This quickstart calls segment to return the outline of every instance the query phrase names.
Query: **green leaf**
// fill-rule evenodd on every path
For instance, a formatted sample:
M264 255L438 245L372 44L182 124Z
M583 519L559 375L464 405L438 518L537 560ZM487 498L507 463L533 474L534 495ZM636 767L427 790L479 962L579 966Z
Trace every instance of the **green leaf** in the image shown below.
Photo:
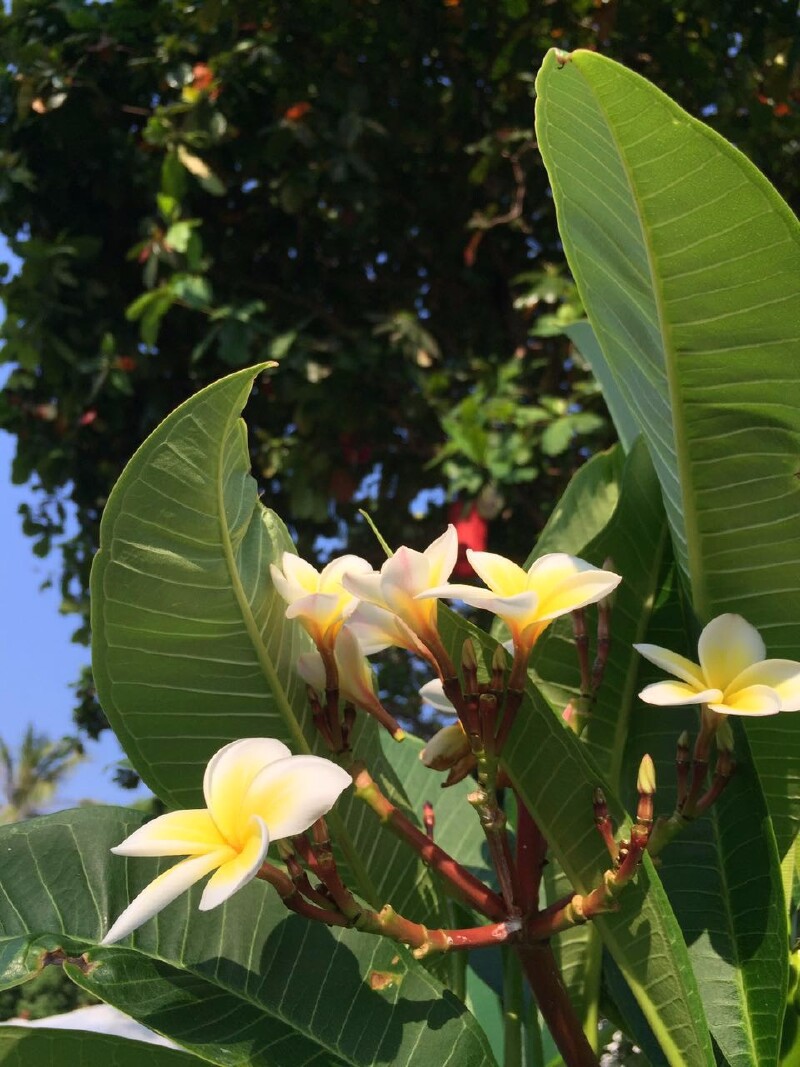
M618 504L620 479L624 458L620 449L616 447L604 452L598 453L580 467L569 483L565 493L555 507L533 550L525 563L526 569L540 556L548 552L561 551L578 555L591 540L605 528Z
M172 224L167 231L164 240L166 244L179 253L185 253L195 228L200 225L200 221L195 219L189 220L180 220ZM167 197L174 206L176 202ZM168 214L162 210L162 214Z
M185 1053L152 1044L116 1036L74 1030L0 1026L0 1063L5 1067L61 1067L64 1063L83 1064L103 1064L107 1067L164 1067L197 1067L199 1059Z
M170 279L169 288L175 299L179 299L195 309L206 309L213 297L211 287L207 279L200 275L184 274L176 274Z
M122 946L97 945L109 922L156 873L175 862L113 857L108 850L145 821L140 813L111 808L88 808L65 812L0 829L4 892L0 896L0 982L18 982L38 971L46 954L64 948L66 973L78 984L211 1063L232 1067L292 1067L315 1060L331 1067L406 1064L450 1062L480 1067L495 1063L483 1033L463 1005L400 946L348 930L335 930L289 915L270 886L252 881L221 907L205 914L198 911L198 887L177 900Z
M599 377L609 376L645 435L660 479L678 562L702 622L724 611L738 611L765 633L770 655L794 657L800 644L800 602L795 594L800 557L800 480L796 477L800 450L800 377L792 371L800 310L800 245L797 222L773 188L743 155L639 76L597 54L578 51L567 58L549 52L537 81L537 138L551 178L564 247L607 367ZM800 822L800 718L779 716L747 723L748 738L762 779L781 854L786 852Z
M145 781L170 807L191 808L203 804L201 787L205 763L221 746L242 736L278 737L300 754L317 743L304 686L293 669L298 655L313 646L302 627L285 618L285 604L272 588L268 564L294 548L283 523L260 503L250 468L245 426L239 416L259 367L232 374L192 397L161 424L135 454L111 494L101 523L101 546L92 570L93 666L100 701L126 753ZM448 926L444 896L418 856L380 828L376 817L347 790L328 819L352 888L376 908L390 901L397 910L419 921ZM386 794L417 822L422 806L425 770L418 760L419 744L410 738L398 745L368 717L361 716L355 733L354 758L363 760ZM477 821L463 817L465 786L438 797L436 810L443 846L478 858L481 836Z
M623 448L628 452L641 431L636 417L617 386L599 347L596 337L590 323L585 320L568 326L564 332L590 366L592 371L600 386Z

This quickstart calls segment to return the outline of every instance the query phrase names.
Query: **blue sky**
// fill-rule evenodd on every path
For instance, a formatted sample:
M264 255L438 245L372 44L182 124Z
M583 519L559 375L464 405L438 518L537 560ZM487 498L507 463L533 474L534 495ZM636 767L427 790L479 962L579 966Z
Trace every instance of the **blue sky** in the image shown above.
M39 589L47 577L57 577L55 559L40 560L32 554L30 540L23 535L17 509L22 502L31 498L31 488L11 485L10 472L15 449L15 438L0 430L0 557L2 564L4 619L0 632L0 676L3 682L0 704L0 735L14 749L29 723L55 738L74 731L71 718L74 696L69 687L89 658L89 650L70 641L77 620L59 613L60 598L57 581L53 589ZM109 730L98 743L86 741L87 759L66 783L55 807L71 807L84 798L128 805L137 795L117 787L111 781L114 763L122 756L120 746ZM13 262L4 243L0 243L0 261ZM0 364L0 383L5 381L9 368Z
M5 741L15 748L29 722L54 737L73 732L71 712L75 697L69 687L89 658L89 650L70 641L76 619L59 614L60 595L57 587L41 590L40 586L51 575L55 577L55 561L37 559L31 551L31 542L21 532L17 506L31 496L28 489L10 484L10 469L16 441L8 434L0 431L0 549L2 553L5 619L0 647L0 676L4 679L0 731ZM113 785L110 768L122 754L116 739L107 731L98 743L86 741L88 759L67 782L56 807L70 807L85 798L125 804L130 803L134 795Z

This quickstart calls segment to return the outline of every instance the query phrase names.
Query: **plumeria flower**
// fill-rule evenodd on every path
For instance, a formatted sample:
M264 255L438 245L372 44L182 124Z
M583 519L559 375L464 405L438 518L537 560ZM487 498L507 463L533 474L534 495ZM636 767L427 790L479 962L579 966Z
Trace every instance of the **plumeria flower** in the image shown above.
M376 695L372 670L350 625L345 623L338 635L334 647L334 655L338 673L340 694L344 700L350 702L371 714L386 727L396 740L403 740L405 733L387 712ZM327 682L325 667L319 653L315 651L298 656L297 671L306 683L319 692L324 692Z
M724 614L712 620L703 630L698 643L699 664L669 650L651 644L638 644L633 647L649 661L673 675L679 681L663 681L646 686L639 695L646 702L658 705L704 704L715 713L760 716L800 710L800 663L783 659L766 659L766 647L757 630L738 614Z
M142 826L112 850L115 854L132 857L188 856L155 878L126 908L103 939L103 944L116 943L157 913L205 876L214 871L204 890L198 907L204 911L217 907L255 876L265 859L270 842L301 833L330 810L341 793L352 782L349 774L329 760L312 755L293 755L281 741L263 738L250 738L233 742L219 750L206 767L203 788L207 808L169 812Z
M488 588L484 589L468 585L446 584L430 588L419 594L421 599L446 597L461 600L474 607L487 610L499 616L511 631L514 647L519 657L528 654L541 633L553 619L599 600L608 595L622 581L619 575L594 567L582 560L563 553L546 554L535 561L527 571L504 557L491 553L467 550L467 556L472 567Z
M269 565L272 580L279 595L287 602L286 618L298 618L318 647L331 649L345 618L357 607L357 599L342 584L344 573L367 574L373 570L367 561L355 555L346 555L329 562L320 573L310 564L293 552L284 552L282 558L282 570L274 564Z
M368 656L379 652L389 647L398 647L417 655L424 655L424 648L409 627L397 616L388 610L373 603L359 601L354 611L348 617L347 624L356 636L363 653Z
M426 645L438 645L437 606L434 602L420 601L418 595L445 582L452 572L458 556L458 541L455 527L451 524L444 533L422 552L402 546L383 565L380 571L363 572L350 569L341 581L346 589L361 600L378 606L394 614Z

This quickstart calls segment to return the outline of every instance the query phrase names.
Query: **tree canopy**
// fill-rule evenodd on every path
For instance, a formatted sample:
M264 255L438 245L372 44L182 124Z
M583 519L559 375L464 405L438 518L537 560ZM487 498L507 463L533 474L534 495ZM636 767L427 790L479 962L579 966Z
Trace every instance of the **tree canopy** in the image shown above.
M799 47L793 12L782 0L765 0L754 9L739 3L528 2L344 0L208 0L192 4L170 0L18 0L0 24L0 229L23 264L4 284L3 360L15 366L0 399L0 425L18 437L13 478L38 490L22 521L43 556L63 533L68 501L77 509L78 533L61 539L60 575L66 605L86 619L88 572L108 491L134 449L175 404L230 369L270 357L280 365L249 409L254 469L272 505L289 519L303 552L323 551L330 538L376 560L379 550L356 509L367 506L388 542L426 543L441 527L446 503L474 525L462 537L491 547L523 558L573 470L613 433L585 363L561 331L583 313L556 232L553 204L532 129L533 72L549 46L596 48L640 71L742 148L788 198L796 191ZM81 692L83 724L94 732L103 726L87 679Z

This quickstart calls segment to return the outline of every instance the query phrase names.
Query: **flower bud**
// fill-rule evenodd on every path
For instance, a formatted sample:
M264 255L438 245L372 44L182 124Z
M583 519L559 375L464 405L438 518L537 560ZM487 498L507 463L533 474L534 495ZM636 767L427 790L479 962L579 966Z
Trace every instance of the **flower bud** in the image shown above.
M651 795L656 792L656 774L654 764L652 759L647 753L641 760L637 781L637 790L640 794Z
M425 766L438 771L449 770L461 759L470 752L470 744L466 733L459 722L440 729L421 751L419 757Z

